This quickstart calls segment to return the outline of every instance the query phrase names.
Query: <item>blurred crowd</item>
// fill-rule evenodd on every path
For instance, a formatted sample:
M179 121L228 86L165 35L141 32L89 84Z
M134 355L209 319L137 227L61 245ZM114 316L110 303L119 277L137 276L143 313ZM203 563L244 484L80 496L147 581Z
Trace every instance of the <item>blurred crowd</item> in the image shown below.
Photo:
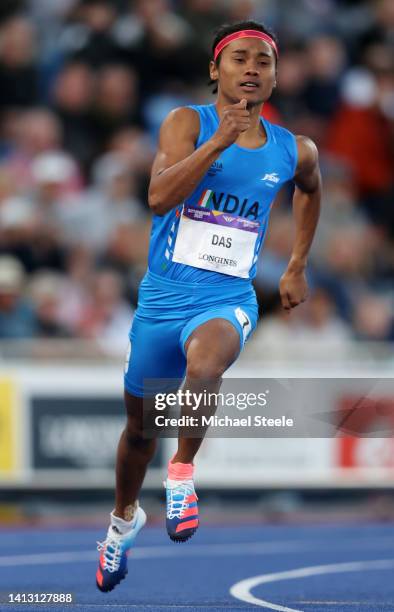
M324 184L322 217L309 262L310 300L288 316L281 311L277 283L286 266L292 245L291 186L281 194L274 207L268 235L255 284L264 318L256 335L263 342L271 338L306 338L340 343L351 340L394 341L394 241L394 0L75 0L1 0L0 19L0 338L72 338L97 340L104 346L126 341L141 278L145 271L150 228L147 187L160 124L171 108L189 103L209 103L215 100L207 84L213 30L223 23L252 18L263 21L277 32L280 42L278 88L264 111L268 118L298 133L310 136L319 146Z

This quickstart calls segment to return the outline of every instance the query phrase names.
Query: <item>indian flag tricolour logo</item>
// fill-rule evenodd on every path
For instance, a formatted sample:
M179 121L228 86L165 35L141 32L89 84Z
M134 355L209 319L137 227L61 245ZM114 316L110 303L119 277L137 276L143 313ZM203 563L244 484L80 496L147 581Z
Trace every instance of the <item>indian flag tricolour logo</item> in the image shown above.
M203 207L207 207L211 200L212 199L213 191L209 189L206 189L202 194L200 199L198 203L199 206Z

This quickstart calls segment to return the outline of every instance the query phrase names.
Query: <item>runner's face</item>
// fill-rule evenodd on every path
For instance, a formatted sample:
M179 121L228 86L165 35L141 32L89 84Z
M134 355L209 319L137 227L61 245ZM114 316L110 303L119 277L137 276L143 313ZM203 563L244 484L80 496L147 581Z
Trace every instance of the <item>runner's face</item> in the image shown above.
M249 106L260 105L270 98L274 86L276 82L276 60L275 53L271 46L263 40L255 38L243 38L232 42L221 52L219 68L211 61L211 78L218 81L218 90L226 99L233 100L235 104L243 98L247 99Z

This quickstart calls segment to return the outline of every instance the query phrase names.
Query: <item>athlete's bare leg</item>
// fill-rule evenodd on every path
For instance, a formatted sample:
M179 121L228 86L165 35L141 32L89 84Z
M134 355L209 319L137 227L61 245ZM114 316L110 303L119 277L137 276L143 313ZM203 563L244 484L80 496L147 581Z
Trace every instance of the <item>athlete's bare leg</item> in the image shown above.
M120 439L117 452L116 473L116 498L114 514L127 521L131 520L147 468L155 453L157 443L156 439L144 439L142 434L143 424L143 399L132 395L126 391L124 396L127 415L127 423Z
M221 384L221 376L236 358L239 352L239 336L233 325L223 319L213 319L198 327L189 338L186 345L187 363L186 379L183 388L198 393L204 390L208 392L218 392ZM132 395L125 391L125 404L127 412L127 423L119 442L117 454L116 473L116 499L114 515L130 521L148 466L155 453L157 441L153 439L144 439L143 434L143 399ZM172 462L192 463L195 456L203 440L203 436L196 438L185 437L180 433L177 452ZM216 407L212 406L213 413Z
M187 364L186 379L182 389L201 394L204 390L208 393L218 393L222 381L221 377L226 370L235 360L239 353L240 344L238 332L228 320L218 318L210 320L195 329L186 343ZM199 438L190 437L192 433L189 427L188 434L182 436L182 430L180 430L178 441L178 449L171 462L192 463L204 437L204 431ZM205 406L205 414L214 414L217 405ZM181 414L194 415L193 411L184 408Z

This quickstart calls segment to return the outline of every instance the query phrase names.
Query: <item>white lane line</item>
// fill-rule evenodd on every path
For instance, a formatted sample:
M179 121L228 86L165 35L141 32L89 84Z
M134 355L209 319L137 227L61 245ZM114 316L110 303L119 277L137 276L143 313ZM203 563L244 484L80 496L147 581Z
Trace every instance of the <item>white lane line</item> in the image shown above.
M283 541L281 542L250 542L234 544L230 543L198 545L181 549L175 546L157 546L137 547L133 548L131 557L142 559L148 559L166 557L199 556L214 555L212 556L253 554L264 555L271 555L303 551L316 550L316 544L306 543L295 541ZM98 559L98 553L94 550L83 551L57 552L7 556L0 556L0 567L6 567L24 565L62 563L71 563L81 561L92 561Z
M309 605L327 605L334 606L332 605L343 606L371 606L371 602L365 601L337 601L333 600L328 601L312 600L302 600L298 602L298 604ZM375 601L373 605L378 605L382 607L389 606L393 606L392 602L384 603Z
M263 584L271 583L281 581L320 575L368 570L377 570L394 568L394 559L383 560L367 561L334 564L305 567L287 571L261 575L243 580L233 585L230 590L230 594L235 598L254 605L279 612L305 612L297 608L290 608L269 602L256 597L251 594L252 589Z
M47 553L43 553L23 555L6 556L0 557L0 567L4 567L38 565L42 565L58 563L72 563L80 561L91 561L94 559L98 559L98 555L90 550L91 551L69 552Z
M170 558L210 556L222 556L226 555L241 556L246 554L253 555L280 555L284 553L301 552L313 552L321 549L322 543L318 541L310 542L289 540L291 541L267 542L252 542L209 544L194 544L193 546L180 548L176 546L155 546L135 547L132 551L132 557L139 559ZM94 561L99 557L93 547L89 550L53 552L6 556L0 556L0 567L26 566L33 565L44 565L56 563L62 563L89 562ZM363 551L379 548L394 548L394 540L380 538L366 542L343 540L339 542L324 542L325 551L337 551L344 550L348 552L359 549Z

